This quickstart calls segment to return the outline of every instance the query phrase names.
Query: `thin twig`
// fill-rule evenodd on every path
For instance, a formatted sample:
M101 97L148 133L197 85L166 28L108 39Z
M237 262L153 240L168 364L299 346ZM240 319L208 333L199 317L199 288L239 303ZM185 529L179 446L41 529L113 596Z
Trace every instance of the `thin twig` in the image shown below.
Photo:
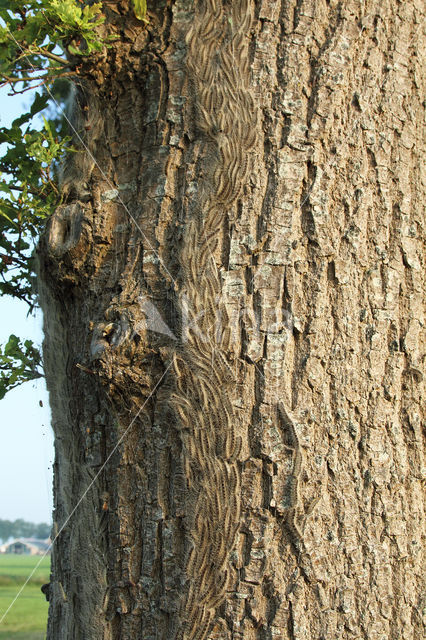
M67 60L59 56L44 49L40 49L38 50L42 53L41 54L59 63L64 66L71 66L71 63Z
M7 187L11 190L15 190L21 192L26 192L38 198L46 199L47 198L46 194L43 194L42 191L38 192L32 189L13 185L7 184Z

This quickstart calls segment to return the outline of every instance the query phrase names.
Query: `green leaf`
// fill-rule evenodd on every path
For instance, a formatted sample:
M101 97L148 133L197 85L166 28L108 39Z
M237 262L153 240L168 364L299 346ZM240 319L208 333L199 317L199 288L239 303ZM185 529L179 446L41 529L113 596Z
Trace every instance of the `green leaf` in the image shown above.
M7 193L11 195L12 195L12 192L8 185L5 183L0 183L0 191Z
M148 22L146 15L147 15L147 4L146 0L133 0L134 4L134 12L137 18L142 21L146 23Z
M1 216L7 220L10 224L15 226L18 227L17 223L8 216L5 211L5 208L7 208L4 203L1 203L0 206L0 216Z
M32 114L30 113L26 113L15 119L12 123L12 127L20 127L21 125L26 123L31 120Z
M3 350L0 344L0 399L2 399L8 391L28 380L33 380L42 377L41 368L41 354L31 340L26 340L22 346L20 339L16 335L12 334L9 339Z
M30 112L31 116L35 115L46 108L48 104L49 100L49 98L47 94L42 95L37 92L34 100L32 106L31 104Z
M68 47L69 52L76 56L80 55L81 51L71 44L69 44Z
M19 344L19 338L13 334L11 335L10 335L9 339L4 349L4 354L7 356L12 356L16 353L17 347Z

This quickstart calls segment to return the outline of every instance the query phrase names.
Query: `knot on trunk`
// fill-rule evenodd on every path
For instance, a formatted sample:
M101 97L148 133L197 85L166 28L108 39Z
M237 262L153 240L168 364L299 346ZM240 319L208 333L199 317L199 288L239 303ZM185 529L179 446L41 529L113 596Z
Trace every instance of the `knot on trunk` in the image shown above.
M88 245L89 235L88 223L85 219L86 215L87 205L83 206L80 202L75 202L71 204L59 206L49 221L47 226L46 241L50 256L57 259L63 258L68 254L73 261L77 260L86 254Z
M59 206L47 223L45 231L40 241L39 253L44 264L44 270L49 273L49 278L54 277L58 283L72 283L77 284L86 272L86 260L92 241L92 233L89 218L91 211L91 206L77 202L71 204Z

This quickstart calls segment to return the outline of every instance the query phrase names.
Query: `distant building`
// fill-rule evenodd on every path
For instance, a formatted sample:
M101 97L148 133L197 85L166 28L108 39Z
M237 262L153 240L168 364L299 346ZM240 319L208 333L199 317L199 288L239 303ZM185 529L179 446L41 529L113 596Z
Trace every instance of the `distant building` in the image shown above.
M43 540L34 538L18 538L0 546L0 553L4 554L9 553L25 555L44 555L47 551L50 554L49 544L50 546L50 539Z

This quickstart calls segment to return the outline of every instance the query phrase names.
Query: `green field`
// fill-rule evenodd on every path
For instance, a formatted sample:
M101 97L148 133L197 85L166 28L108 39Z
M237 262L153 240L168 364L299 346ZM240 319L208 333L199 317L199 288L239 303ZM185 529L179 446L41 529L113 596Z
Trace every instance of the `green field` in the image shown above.
M40 590L40 586L49 581L50 565L50 557L45 557L42 561L0 625L0 640L44 640L47 621L48 604ZM1 554L0 559L0 619L17 595L20 589L39 561L41 557L10 554Z

